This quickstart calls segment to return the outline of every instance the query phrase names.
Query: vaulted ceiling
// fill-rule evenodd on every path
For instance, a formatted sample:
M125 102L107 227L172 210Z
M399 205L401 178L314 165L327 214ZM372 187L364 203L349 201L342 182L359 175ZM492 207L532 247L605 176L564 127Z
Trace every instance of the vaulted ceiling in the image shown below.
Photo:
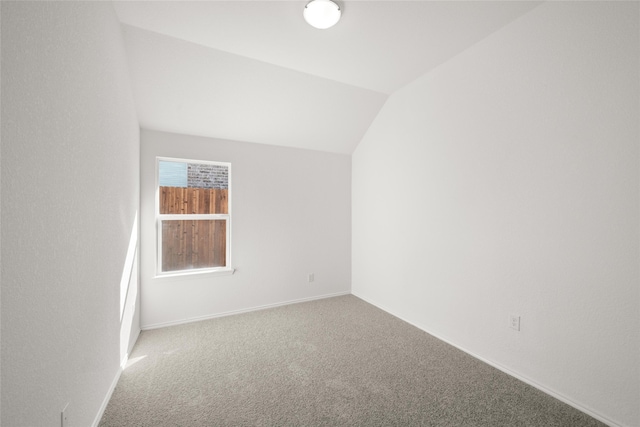
M314 29L303 20L302 13L306 1L131 1L115 2L116 11L122 24L138 115L142 127L180 133L349 154L354 150L390 94L438 66L529 11L541 3L524 1L338 1L343 13L340 23L327 30Z

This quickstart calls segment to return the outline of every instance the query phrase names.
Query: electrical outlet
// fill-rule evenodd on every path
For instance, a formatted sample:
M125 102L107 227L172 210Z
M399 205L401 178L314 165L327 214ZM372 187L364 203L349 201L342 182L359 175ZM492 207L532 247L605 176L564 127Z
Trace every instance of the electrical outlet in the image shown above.
M69 426L68 421L68 412L67 410L69 405L67 402L67 404L64 408L61 413L61 427L67 427Z
M315 279L314 274L315 273L310 273L308 276L308 281L309 283L314 282Z
M509 320L509 324L511 328L517 331L520 331L520 316L514 315L510 315Z

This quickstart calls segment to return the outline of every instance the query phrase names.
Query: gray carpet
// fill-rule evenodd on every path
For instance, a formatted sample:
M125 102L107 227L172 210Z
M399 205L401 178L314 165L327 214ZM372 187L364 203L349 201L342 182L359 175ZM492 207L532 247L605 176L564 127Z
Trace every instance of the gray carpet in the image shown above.
M349 295L142 332L99 425L104 426L500 426L604 426L600 422L468 355L354 296Z

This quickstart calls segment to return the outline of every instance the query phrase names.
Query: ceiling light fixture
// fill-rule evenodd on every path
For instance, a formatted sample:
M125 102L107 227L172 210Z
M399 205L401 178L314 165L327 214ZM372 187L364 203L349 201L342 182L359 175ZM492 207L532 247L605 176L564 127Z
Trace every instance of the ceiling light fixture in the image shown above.
M326 29L331 27L339 21L341 16L341 11L339 6L334 2L330 0L313 0L306 4L303 12L304 20L312 26L319 29Z

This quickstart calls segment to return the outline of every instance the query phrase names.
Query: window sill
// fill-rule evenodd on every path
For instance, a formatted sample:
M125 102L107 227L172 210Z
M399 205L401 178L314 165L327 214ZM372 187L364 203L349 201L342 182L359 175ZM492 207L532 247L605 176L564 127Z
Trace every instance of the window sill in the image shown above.
M171 278L188 277L208 275L209 276L222 276L231 275L235 273L235 269L230 267L224 267L226 268L214 269L199 269L186 271L172 272L162 273L158 273L153 277L156 279Z

